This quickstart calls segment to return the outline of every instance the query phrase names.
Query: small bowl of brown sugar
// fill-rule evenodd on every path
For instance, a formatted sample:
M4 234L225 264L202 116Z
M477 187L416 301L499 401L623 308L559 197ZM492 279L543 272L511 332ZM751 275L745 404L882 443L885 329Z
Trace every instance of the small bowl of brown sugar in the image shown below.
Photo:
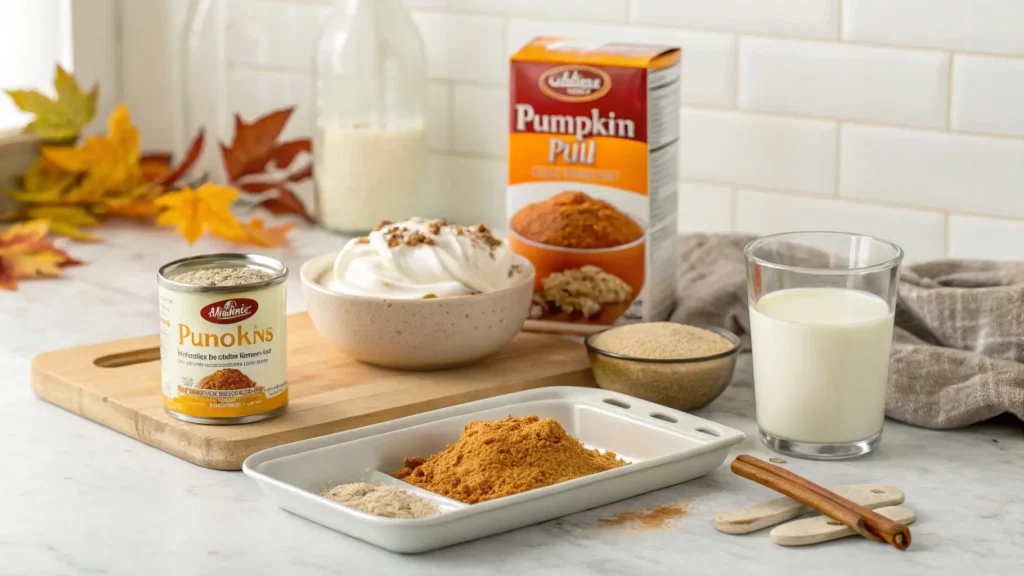
M717 398L731 381L740 344L739 337L721 328L688 325L670 322L652 322L619 326L588 336L585 341L596 383L602 388L627 394L682 411L691 411L705 406Z

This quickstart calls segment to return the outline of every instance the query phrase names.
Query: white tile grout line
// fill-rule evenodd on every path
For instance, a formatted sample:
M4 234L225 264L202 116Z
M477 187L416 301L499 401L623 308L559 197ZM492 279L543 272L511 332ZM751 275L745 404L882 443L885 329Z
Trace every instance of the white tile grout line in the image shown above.
M835 176L833 198L840 198L841 172L842 158L841 153L842 131L845 123L841 121L836 123L835 167L834 165Z
M849 124L869 127L894 129L954 136L958 135L1006 141L1024 141L1024 134L1017 134L982 132L973 130L951 129L945 126L939 127L910 126L880 121L846 117L818 115L794 112L785 112L740 108L738 100L739 82L737 69L736 87L737 101L732 108L720 105L697 103L686 103L681 107L685 110L738 113L752 116L782 119L805 120L828 122L841 122ZM247 63L234 62L230 64L232 70L254 72L279 73L285 75L312 75L311 70L285 67L265 67ZM428 82L451 83L453 90L456 85L462 85L495 89L508 89L507 82L502 84L437 76L428 78Z
M836 37L840 43L842 42L843 30L844 4L845 0L839 0L838 5L837 25L838 27Z
M733 107L738 109L740 105L740 96L741 92L740 85L740 81L743 76L740 72L741 57L740 57L742 37L737 36L732 39L733 53L733 62L734 68L733 72L734 90L734 96Z
M685 26L653 25L634 21L631 14L628 22L609 20L561 17L542 15L516 14L502 13L474 10L461 10L425 7L415 7L410 11L444 14L456 16L484 16L497 19L516 20L525 20L539 22L567 22L592 25L617 26L630 26L673 31L727 35L734 36L738 35L786 40L797 40L856 46L865 46L880 47L901 50L936 53L947 53L952 52L956 54L1011 59L1024 60L1024 53L1016 54L968 50L953 48L904 45L879 42L851 40L843 39L841 25L842 14L840 10L840 29L839 37L834 39L806 36L799 36L744 30L733 30L717 28L697 28ZM315 0L271 0L277 3L283 3L315 5L329 5L331 2L319 2Z
M951 216L949 212L944 213L944 240L943 253L946 258L950 258L950 218Z
M1020 135L997 134L963 130L952 131L944 128L899 125L885 122L832 116L822 116L800 113L782 112L737 108L736 109L710 105L687 105L682 106L683 110L706 111L714 112L731 113L768 118L824 122L841 122L850 125L911 131L912 132L930 133L951 136L963 136L1006 141L1024 142L1024 134Z
M737 232L738 212L738 205L737 190L733 188L728 189L730 200L730 224L729 228L730 232Z
M948 74L947 93L947 108L946 127L948 131L953 132L953 127L952 123L953 107L954 77L955 69L954 63L955 59L955 54L951 52L949 54Z
M449 110L448 127L448 141L447 145L449 150L455 149L456 139L456 116L457 112L456 101L456 84L452 81L447 81L449 96L448 106Z

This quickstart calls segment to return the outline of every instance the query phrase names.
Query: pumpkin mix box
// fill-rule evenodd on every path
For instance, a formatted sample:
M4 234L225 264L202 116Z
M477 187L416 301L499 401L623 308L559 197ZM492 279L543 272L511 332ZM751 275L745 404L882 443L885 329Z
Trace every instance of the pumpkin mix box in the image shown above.
M533 263L537 271L530 323L567 322L597 328L611 324L664 319L672 310L676 268L679 79L681 53L677 47L612 43L594 45L558 38L536 38L511 58L509 177L507 201L510 246Z

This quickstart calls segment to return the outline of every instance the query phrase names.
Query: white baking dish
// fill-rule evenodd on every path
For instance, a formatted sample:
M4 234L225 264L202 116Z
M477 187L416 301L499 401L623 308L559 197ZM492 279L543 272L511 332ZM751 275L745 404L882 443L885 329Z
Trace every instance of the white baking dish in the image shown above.
M593 388L557 387L525 391L473 402L264 450L245 459L243 472L256 480L281 508L348 535L394 552L419 553L475 539L593 508L702 476L716 469L726 458L729 448L745 439L742 432L684 413L623 394ZM530 415L554 418L588 447L612 451L632 463L628 466L469 506L397 481L384 473L400 469L404 456L429 456L457 440L464 425L471 421L501 419L510 415L518 417ZM420 519L391 519L366 514L320 497L312 492L340 482L361 481L394 483L436 501L442 509L441 515Z

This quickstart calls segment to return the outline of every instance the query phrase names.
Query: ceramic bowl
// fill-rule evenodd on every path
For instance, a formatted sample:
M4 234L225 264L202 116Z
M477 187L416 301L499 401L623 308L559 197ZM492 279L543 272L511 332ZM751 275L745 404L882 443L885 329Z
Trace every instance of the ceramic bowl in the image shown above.
M472 364L494 354L513 339L522 327L528 315L533 290L534 270L529 261L517 256L517 261L526 273L515 285L495 292L475 295L414 300L365 297L342 294L328 290L318 281L332 269L336 253L329 253L312 258L301 267L300 274L309 314L318 332L341 351L357 360L382 367L407 370L436 370Z
M640 358L611 352L600 347L599 340L601 333L591 334L585 340L595 380L599 387L634 396L682 411L691 411L704 407L713 401L724 391L731 381L740 347L740 339L730 331L713 326L695 326L713 332L728 340L732 345L729 350L708 356L679 359L656 359Z

